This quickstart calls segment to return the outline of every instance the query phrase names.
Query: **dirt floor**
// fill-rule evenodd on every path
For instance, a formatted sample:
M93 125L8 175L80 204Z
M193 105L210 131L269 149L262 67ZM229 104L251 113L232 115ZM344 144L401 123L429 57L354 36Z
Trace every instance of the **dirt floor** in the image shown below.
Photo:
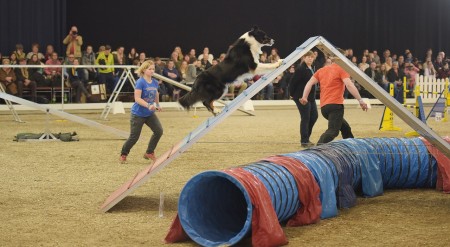
M54 142L14 142L13 137L20 132L43 132L45 116L42 112L18 112L25 123L15 123L10 112L0 112L0 172L1 182L0 205L0 246L160 246L176 213L178 197L183 186L191 177L205 170L218 170L252 162L270 155L299 151L299 116L295 106L257 107L253 117L237 111L167 167L162 170L107 213L102 213L98 208L110 194L149 164L142 158L151 131L144 129L141 139L131 151L126 165L119 164L118 159L123 140L111 134L51 116L50 127L53 132L69 132L76 131L81 141L68 143ZM448 246L450 242L450 195L430 189L414 189L410 190L389 190L382 196L370 199L359 198L357 207L340 211L338 217L321 221L317 224L294 228L283 227L291 246ZM158 115L164 127L164 134L157 149L157 154L164 152L211 116L202 109L194 119L193 114L173 109L168 109ZM397 117L394 122L403 131L391 132L382 132L378 130L383 108L375 105L367 114L353 106L347 106L345 117L351 125L356 137L402 137L411 129ZM99 121L100 111L69 111L75 114L123 130L129 130L129 110L126 114L110 115L110 121ZM428 123L439 135L450 135L450 122L443 123L430 119ZM316 142L326 127L325 120L320 116L311 140ZM160 218L158 213L160 193L164 193L165 201L164 216ZM193 241L172 246L197 246ZM239 245L246 246L251 245L248 239Z

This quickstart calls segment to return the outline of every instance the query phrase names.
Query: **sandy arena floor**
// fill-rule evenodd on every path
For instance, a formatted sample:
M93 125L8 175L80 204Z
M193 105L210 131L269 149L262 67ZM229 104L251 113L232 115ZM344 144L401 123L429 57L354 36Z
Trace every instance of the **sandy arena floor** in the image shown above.
M41 112L18 112L26 123L20 124L13 121L9 112L0 112L0 164L1 183L0 204L0 246L161 246L172 220L176 213L179 194L185 183L196 174L205 170L218 170L252 162L269 155L293 152L299 150L299 116L295 107L257 107L254 118L237 111L186 152L107 213L102 213L98 208L110 194L149 164L142 157L151 132L145 128L140 139L129 155L128 164L122 165L118 163L119 152L124 141L116 136L51 116L50 128L54 132L69 132L76 131L81 141L68 143L50 142L37 143L27 142L13 142L14 136L21 131L38 133L44 131L45 115ZM450 242L450 196L434 190L424 189L386 191L384 196L369 199L359 198L357 207L341 211L339 217L323 220L317 224L294 228L283 228L292 246L448 246ZM211 116L203 110L198 112L199 118L193 118L193 114L171 109L159 114L165 132L157 149L157 154L164 152ZM402 137L411 129L397 117L394 123L403 129L398 132L378 132L383 107L375 106L366 114L354 106L347 106L345 117L351 125L356 137ZM99 121L104 124L123 130L129 131L129 110L126 114L110 115L110 121ZM427 123L440 135L450 135L450 122L443 123L430 119ZM326 127L326 121L320 116L311 140L316 142ZM69 111L89 119L98 121L101 111ZM165 194L165 209L163 218L158 217L159 193ZM172 246L197 246L193 241ZM251 241L247 239L240 245L249 246Z

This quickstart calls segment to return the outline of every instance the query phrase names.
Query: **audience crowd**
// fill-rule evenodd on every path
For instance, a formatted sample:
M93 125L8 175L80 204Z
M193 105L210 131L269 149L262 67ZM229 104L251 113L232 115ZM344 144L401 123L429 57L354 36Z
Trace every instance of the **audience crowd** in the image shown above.
M22 44L17 44L14 50L5 54L0 54L2 65L79 65L131 65L140 66L145 60L152 60L155 64L155 72L190 87L199 73L223 61L226 55L225 51L213 54L208 47L204 47L201 54L197 54L196 49L192 48L187 53L183 53L181 46L176 46L168 58L152 57L134 47L126 49L122 46L116 47L114 51L110 45L101 45L96 52L91 45L86 45L76 26L73 26L62 42L67 47L64 55L56 53L52 44L47 45L44 52L40 51L40 44L36 43L32 44L28 53ZM346 57L360 69L383 88L389 91L389 85L394 84L395 97L400 101L403 88L403 78L406 77L407 89L414 89L416 74L441 78L450 78L449 59L443 50L434 55L432 48L427 50L424 58L417 58L411 50L407 49L401 54L392 54L388 48L380 54L375 50L364 49L361 54L354 54L352 49L346 49ZM26 97L33 101L37 101L37 88L42 87L60 87L62 77L67 78L68 84L74 89L73 97L75 102L81 102L81 95L84 94L88 100L91 95L88 90L91 83L106 84L106 94L111 94L121 74L122 69L116 68L85 68L81 69L41 68L11 68L6 66L0 69L0 83L8 93L21 97ZM289 83L296 68L302 61L298 61L269 84L254 98L263 100L282 99L289 99ZM166 82L159 81L160 101L174 101L186 92ZM261 76L260 75L241 81L230 82L226 96L232 98L247 88ZM269 53L263 52L260 56L260 63L276 63L280 58L277 48L272 48ZM323 56L322 52L315 50L313 66L315 71L322 67L331 63L331 59ZM131 84L126 82L121 92L133 92ZM371 95L355 82L363 97L371 97Z

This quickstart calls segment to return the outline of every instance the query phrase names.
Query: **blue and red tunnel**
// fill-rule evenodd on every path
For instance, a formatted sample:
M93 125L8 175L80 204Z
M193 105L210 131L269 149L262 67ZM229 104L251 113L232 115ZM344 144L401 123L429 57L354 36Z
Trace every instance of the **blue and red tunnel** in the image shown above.
M279 224L284 222L288 226L296 226L314 223L318 220L338 216L338 208L349 208L356 205L356 195L371 197L381 195L385 189L396 188L438 188L450 194L450 162L446 157L422 138L368 138L366 139L345 139L297 152L269 157L257 162L222 171L206 171L195 176L187 182L180 195L178 207L178 214L166 238L166 242L175 242L190 238L202 246L219 246L236 244L246 236L252 234L252 243L256 246L274 246L286 244L287 240Z

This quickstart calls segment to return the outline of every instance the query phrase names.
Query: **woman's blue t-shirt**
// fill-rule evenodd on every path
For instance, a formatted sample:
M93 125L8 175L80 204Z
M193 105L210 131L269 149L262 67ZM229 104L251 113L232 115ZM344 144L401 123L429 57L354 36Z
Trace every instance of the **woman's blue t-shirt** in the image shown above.
M140 77L136 82L135 90L136 89L142 90L141 97L145 101L150 104L153 104L155 101L157 96L158 86L158 81L152 78L152 80L150 83L146 81L143 77ZM155 112L150 110L149 111L148 107L144 107L135 102L132 107L131 109L131 113L138 116L142 117L146 117L150 116Z

